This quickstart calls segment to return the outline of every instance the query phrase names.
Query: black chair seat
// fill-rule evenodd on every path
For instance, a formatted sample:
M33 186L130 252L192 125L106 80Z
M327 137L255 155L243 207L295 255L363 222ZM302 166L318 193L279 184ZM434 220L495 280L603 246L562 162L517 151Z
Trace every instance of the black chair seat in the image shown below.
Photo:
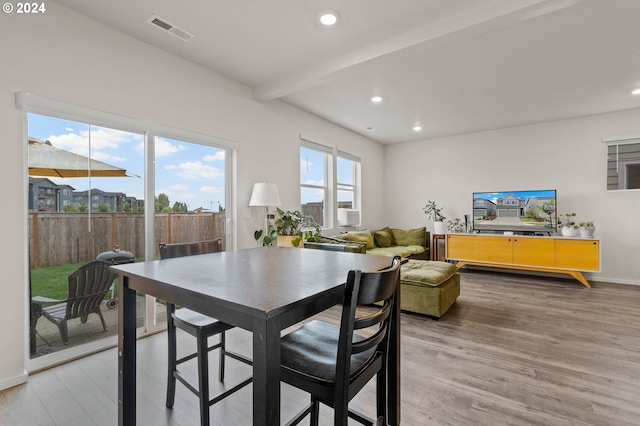
M323 403L334 408L334 426L346 426L349 417L365 425L386 425L387 413L387 396L389 336L392 309L400 279L400 257L395 256L389 267L381 271L367 272L356 270L349 271L345 287L340 326L320 321L312 321L281 338L281 381L310 393L311 400L287 425L297 425L309 414L311 426L319 425L319 404ZM375 420L348 408L349 401L374 377L376 378L376 416Z
M320 321L312 321L297 330L283 337L281 341L281 366L291 373L303 376L308 380L313 379L318 382L329 384L335 383L336 375L336 361L340 331L340 327ZM350 366L350 375L356 375L370 364L374 358L376 350L374 348L352 356ZM364 337L354 333L354 341L362 341Z
M202 329L211 327L207 334L212 335L217 334L235 327L233 326L192 310L186 308L176 309L173 318L177 327L186 326L185 332L189 329L196 328Z

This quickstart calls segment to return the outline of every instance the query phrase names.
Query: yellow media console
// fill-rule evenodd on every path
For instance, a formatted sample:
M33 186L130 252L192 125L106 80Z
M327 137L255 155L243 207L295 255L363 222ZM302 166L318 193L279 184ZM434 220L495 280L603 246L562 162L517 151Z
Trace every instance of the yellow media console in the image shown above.
M585 286L590 287L589 282L583 277L582 272L600 272L600 239L588 238L576 238L556 236L536 236L465 234L447 234L446 255L447 260L456 260L458 269L466 265L503 268L532 271L567 274L575 278Z

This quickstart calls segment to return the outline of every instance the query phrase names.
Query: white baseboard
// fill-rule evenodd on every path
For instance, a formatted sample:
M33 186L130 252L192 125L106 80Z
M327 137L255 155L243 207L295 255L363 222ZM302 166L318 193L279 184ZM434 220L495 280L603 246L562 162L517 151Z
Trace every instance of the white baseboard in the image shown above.
M487 266L465 265L463 269L475 270L483 270L487 271L508 273L544 277L551 277L571 279L568 275L560 273L543 273L534 271L520 270ZM588 282L598 282L631 285L640 285L640 281L629 279L613 278L601 276L600 274L594 273L583 273Z
M621 284L632 285L640 285L640 281L634 280L615 278L603 277L603 276L591 274L587 279L591 282L591 281L596 282L601 282Z
M21 374L21 375L13 377L0 381L0 391L19 385L27 382L28 380L28 374L26 370Z
M113 347L117 346L117 336L111 336L93 341L88 343L38 357L27 361L27 368L30 373L34 373L84 357Z

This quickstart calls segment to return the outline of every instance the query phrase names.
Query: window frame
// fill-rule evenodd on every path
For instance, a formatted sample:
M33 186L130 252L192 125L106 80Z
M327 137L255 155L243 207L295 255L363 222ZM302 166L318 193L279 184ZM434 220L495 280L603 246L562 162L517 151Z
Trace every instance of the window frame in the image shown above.
M302 172L300 176L300 195L304 188L319 189L324 191L323 223L322 228L327 229L337 228L337 218L339 205L338 193L342 191L349 191L353 193L352 209L360 210L360 226L362 222L362 204L361 199L362 189L361 172L362 162L361 157L343 150L313 141L300 135L300 159L301 165L303 160L303 150L306 149L324 154L324 185L315 185L302 182ZM353 183L338 182L338 160L339 158L353 162ZM300 208L303 212L303 201L301 194Z

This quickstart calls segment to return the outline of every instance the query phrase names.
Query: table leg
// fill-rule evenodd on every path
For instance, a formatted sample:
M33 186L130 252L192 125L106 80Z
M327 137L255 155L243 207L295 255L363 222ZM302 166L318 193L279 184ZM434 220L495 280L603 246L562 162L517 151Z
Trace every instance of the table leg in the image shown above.
M136 292L128 287L128 277L122 275L119 279L119 307L118 311L119 323L118 352L118 367L119 371L118 384L118 425L123 426L136 425Z
M400 404L401 398L400 394L401 386L401 379L400 374L401 370L400 361L401 357L400 336L401 329L400 304L400 292L398 288L394 301L392 312L392 316L390 332L388 371L388 421L389 425L400 425Z
M281 355L280 344L280 321L278 317L264 321L257 321L253 331L253 425L280 425L280 359Z

